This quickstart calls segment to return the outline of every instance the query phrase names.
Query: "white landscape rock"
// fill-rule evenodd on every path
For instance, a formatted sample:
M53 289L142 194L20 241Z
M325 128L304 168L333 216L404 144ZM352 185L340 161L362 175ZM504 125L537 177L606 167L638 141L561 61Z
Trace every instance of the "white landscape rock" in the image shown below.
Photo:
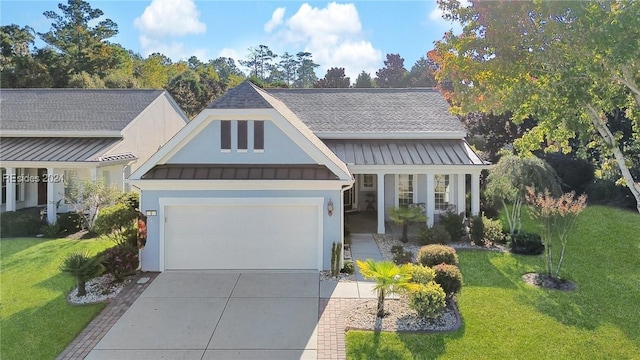
M111 274L106 274L87 281L85 285L86 289L86 296L77 297L78 290L77 288L73 289L67 296L67 300L69 303L78 305L100 303L117 296L124 287L130 280L126 280L123 282L116 282L114 278Z

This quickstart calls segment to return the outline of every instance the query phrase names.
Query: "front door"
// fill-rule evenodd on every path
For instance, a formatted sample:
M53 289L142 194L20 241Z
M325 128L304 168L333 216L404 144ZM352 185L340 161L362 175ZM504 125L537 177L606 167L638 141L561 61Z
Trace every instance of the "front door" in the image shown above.
M355 211L357 210L356 197L356 188L355 190L356 185L354 183L354 186L347 190L343 192L344 210L346 212Z
M47 183L48 182L42 181L48 177L46 177L47 173L47 169L43 168L39 168L41 169L38 169L38 177L39 181L37 184L38 201L37 205L47 205Z

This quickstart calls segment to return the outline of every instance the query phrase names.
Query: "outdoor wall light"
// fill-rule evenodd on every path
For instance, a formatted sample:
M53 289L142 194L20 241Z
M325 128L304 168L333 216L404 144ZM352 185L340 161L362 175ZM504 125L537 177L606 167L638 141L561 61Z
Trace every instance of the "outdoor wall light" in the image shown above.
M333 215L334 209L334 205L331 199L330 199L328 203L327 202L327 207L328 215L331 216Z
M145 214L147 215L145 216L155 216L157 215L157 211L155 210L146 210Z

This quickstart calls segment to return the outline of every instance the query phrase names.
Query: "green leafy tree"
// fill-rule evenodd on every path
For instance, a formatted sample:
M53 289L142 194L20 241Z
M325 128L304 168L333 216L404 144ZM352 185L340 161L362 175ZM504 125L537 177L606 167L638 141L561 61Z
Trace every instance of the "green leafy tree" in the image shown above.
M423 56L416 61L416 62L406 76L407 78L405 81L408 86L413 87L432 87L436 86L435 74L436 66L433 62Z
M139 81L141 87L146 88L160 89L166 87L171 76L172 77L170 69L172 65L172 61L164 55L159 53L153 53L139 63L136 70Z
M233 58L223 57L219 57L208 62L213 68L219 76L220 80L224 82L227 88L234 87L229 85L233 80L234 77L240 77L244 78L244 74L237 66Z
M95 9L87 2L80 0L68 0L68 5L59 4L58 8L63 14L52 11L43 12L45 17L53 21L51 28L47 33L39 33L42 40L62 55L61 60L68 73L80 73L84 71L90 74L99 73L104 74L112 65L112 58L106 40L118 34L118 25L110 19L101 19L104 14L100 9Z
M288 85L292 85L296 78L297 62L295 56L286 52L280 56L280 60L278 64L279 69L282 74L283 81L285 81Z
M389 261L376 262L371 259L367 259L366 261L356 260L356 264L364 278L375 280L376 284L374 288L377 293L377 318L383 318L385 314L384 309L384 301L386 296L400 293L417 289L420 285L411 282L413 269L411 265L407 264L399 266Z
M559 197L555 197L547 190L541 193L537 193L533 187L527 187L527 201L532 205L532 209L531 213L534 218L541 222L542 228L541 237L545 245L545 255L547 262L547 274L549 277L554 276L560 279L560 272L565 258L567 241L570 233L574 226L579 213L586 207L586 195L582 195L575 199L575 192L567 193ZM553 252L553 245L557 240L560 244L561 248L556 269L554 275L553 268L554 263Z
M406 243L408 240L408 226L412 223L426 222L427 218L419 207L405 206L398 207L389 209L389 215L392 221L393 221L397 224L402 226L402 234L401 241Z
M258 45L258 47L252 47L248 49L249 52L246 57L246 60L239 60L240 64L251 69L250 76L255 76L264 81L269 77L269 73L273 68L273 60L278 57L267 45Z
M68 205L79 217L84 228L90 231L94 230L95 221L100 210L105 206L113 204L121 191L115 186L109 186L100 180L94 180L89 177L82 177L80 178L73 178L69 180L68 187L68 191L65 195L65 201Z
M45 66L34 58L32 50L35 38L33 29L28 26L21 27L17 25L14 24L0 27L0 87L7 88L42 87L42 88L51 87L53 82L46 66Z
M215 71L212 69L199 69L195 71L191 69L186 70L170 80L167 89L187 115L193 117L199 113L213 100L222 93L223 86L220 82Z
M313 86L315 88L348 88L350 85L350 78L345 76L345 68L340 68L334 67L327 70L325 77L317 81Z
M104 268L101 264L102 259L98 257L89 256L88 252L77 251L66 257L61 266L60 270L64 273L68 274L73 277L78 288L77 297L86 296L86 282L96 276L103 272Z
M298 52L296 55L297 60L296 61L298 66L297 69L297 77L293 85L298 88L308 88L312 86L318 79L314 69L320 65L314 62L312 58L312 54L308 52Z
M502 157L498 163L490 169L485 192L486 196L493 202L502 205L509 227L511 236L521 231L521 212L522 206L525 201L526 187L534 187L540 189L548 189L552 194L556 194L560 193L560 188L557 176L554 170L545 161L535 157L522 158L512 155L508 155Z
M398 54L387 54L384 63L385 66L376 72L376 85L381 88L395 88L406 87L405 78L407 74L407 70L404 66L404 59Z
M374 87L373 81L369 73L367 73L363 70L358 76L355 82L354 87L357 88L370 88Z
M451 80L453 109L458 115L475 111L498 114L513 112L513 121L520 122L530 117L537 119L537 125L514 143L519 152L527 153L544 147L552 151L571 152L571 139L596 139L608 147L611 158L618 167L623 181L635 197L637 209L640 213L640 184L630 171L628 154L611 127L610 114L623 108L634 123L634 138L640 138L640 18L640 2L631 0L619 0L604 2L520 2L500 1L488 3L476 0L471 1L472 6L462 7L458 0L442 0L439 5L448 20L459 22L462 26L462 33L458 35L449 32L436 45L438 64L437 78Z

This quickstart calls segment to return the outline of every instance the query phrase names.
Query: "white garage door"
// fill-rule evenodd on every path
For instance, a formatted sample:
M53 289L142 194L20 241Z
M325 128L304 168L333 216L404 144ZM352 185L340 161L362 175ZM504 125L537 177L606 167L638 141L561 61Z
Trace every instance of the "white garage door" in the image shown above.
M164 242L164 269L319 269L319 250L321 239L319 212L321 208L316 204L262 204L257 200L253 205L244 198L242 204L201 205L193 206L167 205L164 209L165 221Z

